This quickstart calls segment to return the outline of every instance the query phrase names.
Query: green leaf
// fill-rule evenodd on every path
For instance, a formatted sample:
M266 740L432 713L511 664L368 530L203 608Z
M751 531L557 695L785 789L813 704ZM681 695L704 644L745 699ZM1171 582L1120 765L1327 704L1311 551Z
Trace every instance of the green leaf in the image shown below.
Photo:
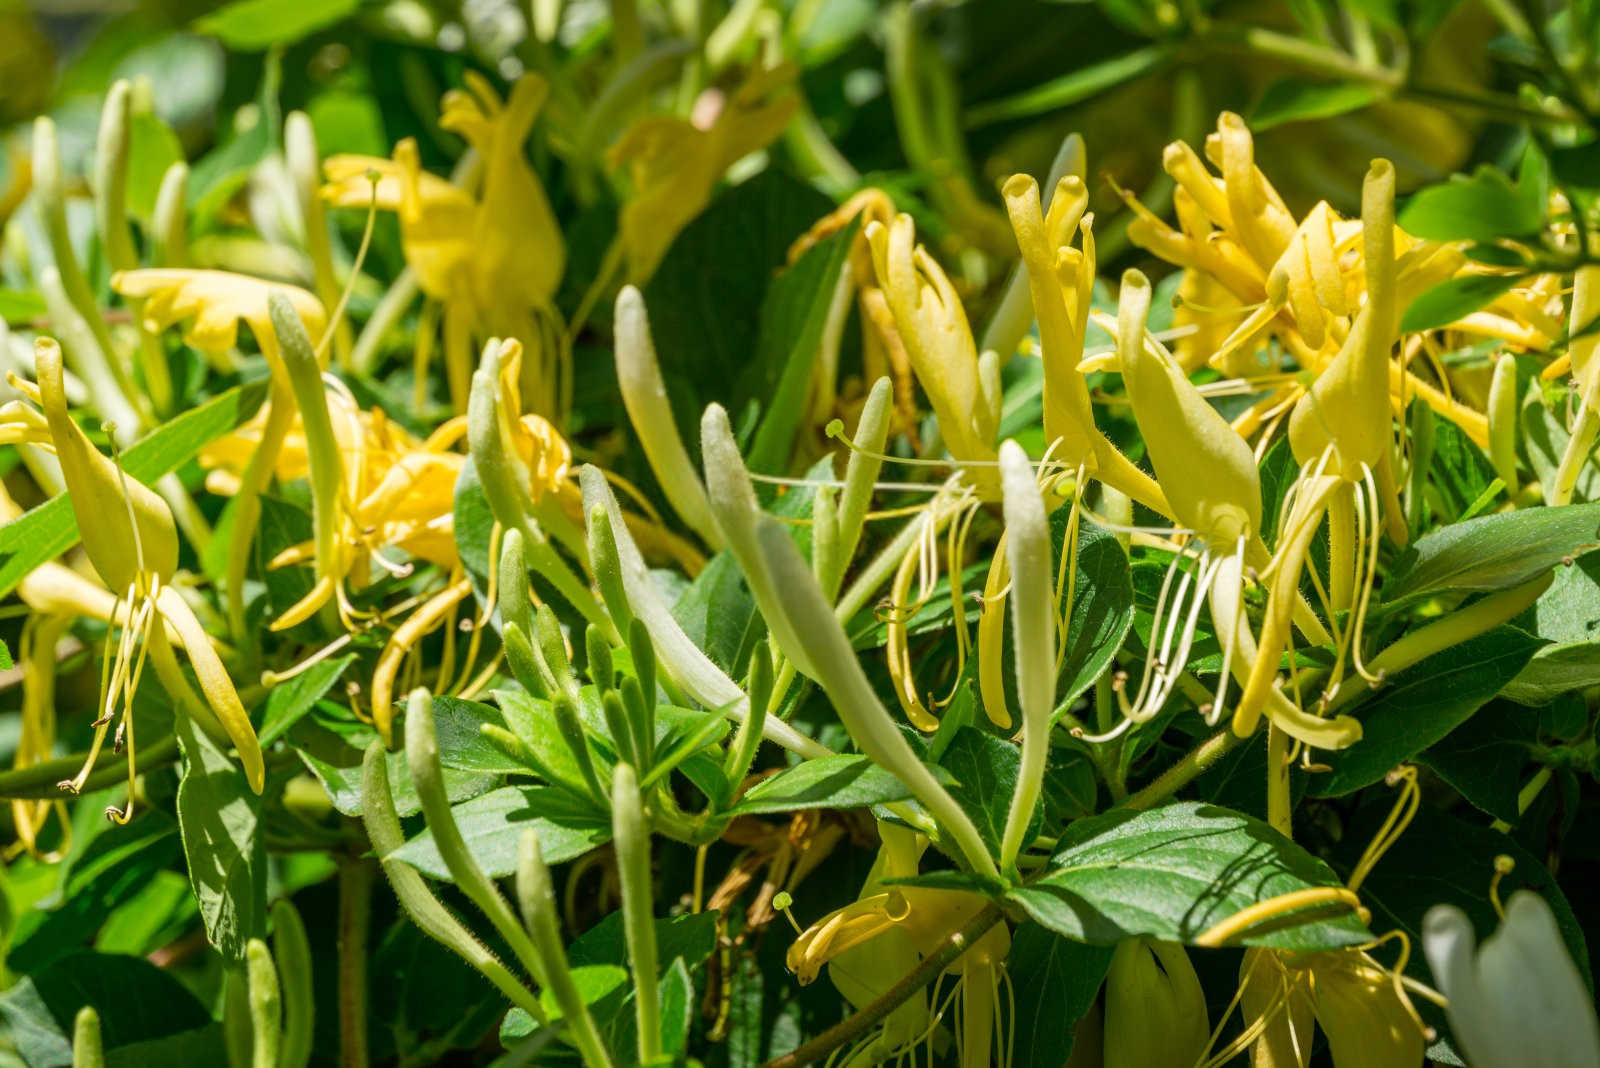
M1368 107L1386 98L1387 94L1383 88L1374 85L1348 82L1323 82L1288 76L1273 82L1267 88L1250 116L1251 130L1259 132L1283 124L1301 121L1331 118Z
M1113 950L1109 947L1089 945L1063 937L1037 923L1021 923L1013 933L1005 968L1015 992L1014 1032L1017 1050L1025 1051L1030 1063L1066 1065L1074 1044L1076 1023L1090 1011L1109 967Z
M673 604L672 615L692 641L725 672L736 678L742 675L750 653L764 629L753 598L731 553L723 549L714 555Z
M480 597L486 595L490 559L489 546L496 522L477 475L473 461L469 456L461 468L453 493L452 532L459 558Z
M1045 875L1004 895L1040 924L1070 939L1107 946L1134 934L1188 943L1243 909L1271 897L1316 887L1341 885L1330 868L1260 820L1204 803L1182 802L1145 812L1115 811L1080 821L1067 829ZM1236 941L1246 945L1309 951L1361 943L1372 937L1360 920L1342 906L1336 911L1311 908L1249 931Z
M1500 926L1487 892L1498 855L1508 856L1515 862L1511 872L1501 878L1498 890L1502 901L1518 889L1538 893L1551 907L1557 925L1583 977L1593 986L1583 929L1555 879L1538 858L1520 846L1514 837L1455 817L1426 804L1418 812L1395 847L1387 851L1360 888L1363 900L1373 910L1373 928L1380 931L1400 929L1419 946L1423 917L1436 904L1452 904L1468 913L1481 939ZM1380 796L1361 808L1345 836L1344 863L1353 863L1391 808L1392 798ZM1432 982L1419 953L1413 955L1414 976Z
M1538 734L1539 716L1535 710L1506 700L1494 700L1485 705L1446 737L1418 755L1418 762L1427 766L1475 807L1512 825L1520 820L1518 797L1531 743Z
M1518 586L1600 544L1600 503L1549 507L1534 507L1476 518L1437 529L1416 540L1396 561L1382 587L1383 602L1389 605L1420 597L1449 592L1485 592Z
M288 732L288 736L302 762L324 786L335 809L343 815L358 819L362 814L362 761L365 748L377 735L375 729L352 719L336 720L315 709ZM386 752L385 761L397 814L406 818L421 810L404 752ZM442 773L447 796L453 804L480 796L500 782L498 775L445 766Z
M1064 710L1091 686L1106 671L1132 625L1134 616L1133 582L1126 554L1114 535L1086 519L1080 523L1071 613L1065 628L1066 651L1057 685L1058 709ZM1052 536L1059 561L1065 534L1066 512L1061 508L1052 517Z
M714 910L654 920L659 961L663 962L663 973L672 960L682 958L692 967L697 967L709 958L716 948L718 915ZM606 964L627 965L628 959L621 913L614 911L581 935L568 946L569 961L575 966Z
M752 787L730 811L734 815L757 815L821 808L848 809L903 800L911 796L909 790L891 773L875 764L870 758L859 755L834 755L807 760Z
M82 1006L94 1006L100 1017L103 1048L109 1052L203 1028L210 1024L210 1014L175 976L141 958L80 950L20 980L0 997L0 1013L8 1025L8 1039L30 1068L53 1068L72 1064L71 1040L76 1015Z
M860 221L855 219L847 226L811 248L768 287L762 306L756 355L740 391L759 400L764 412L745 459L752 471L785 474L794 439L804 412L813 369L817 365L824 327Z
M504 719L531 727L527 733L517 732L530 747L541 766L555 782L581 794L587 791L582 774L556 723L553 707L549 701L532 697L522 690L495 690L492 695L499 706L505 710Z
M515 874L519 834L528 828L536 831L544 857L551 866L576 858L611 838L610 818L562 789L544 786L521 787L507 786L453 806L453 812L471 854L492 879ZM431 830L425 829L386 858L403 860L432 878L449 880L449 873L434 843Z
M0 319L11 325L22 325L47 316L48 309L42 296L35 292L9 289L0 289Z
M337 153L383 156L390 150L381 109L372 94L336 86L320 93L307 106L306 111L312 122L319 150L325 155Z
M1174 56L1173 45L1163 42L1150 45L1079 68L1015 95L976 105L967 111L964 121L969 128L1060 110L1099 95L1127 82L1150 75L1164 68Z
M274 685L270 691L258 736L263 749L282 735L321 700L356 659L358 654L351 653L344 656L321 661L285 682Z
M1363 723L1363 737L1355 746L1323 756L1332 770L1312 777L1308 790L1315 796L1333 798L1381 781L1390 770L1444 738L1511 681L1544 642L1516 628L1503 625L1419 662L1385 683L1374 695L1351 710Z
M1459 521L1467 510L1482 499L1496 478L1492 464L1482 450L1453 422L1442 418L1434 420L1432 459L1429 469L1433 484L1449 510L1449 522Z
M771 167L755 177L726 191L678 235L644 290L652 332L664 380L680 432L692 460L698 461L700 416L707 404L718 401L727 408L737 431L747 432L754 409L769 402L770 391L759 389L767 370L752 366L761 342L760 312L777 271L785 264L789 245L834 205L809 185Z
M131 115L126 186L127 210L132 217L146 223L153 215L161 183L170 166L185 159L183 147L174 131L152 110Z
M569 962L594 1019L615 1052L636 1048L627 952L620 911L613 911L567 946ZM718 912L710 911L654 920L662 991L663 1025L671 1026L667 1014L669 988L689 980L689 971L703 964L716 948ZM526 1037L536 1031L536 1025L521 1009L509 1013L499 1033L503 1042ZM670 992L674 1000L683 993L681 988ZM680 978L672 975L681 970Z
M187 716L176 717L176 728L188 763L177 793L176 807L191 884L210 941L228 962L242 962L247 940L266 934L266 887L267 865L264 841L259 833L262 799L251 791L241 770L215 742L196 728Z
M265 381L235 388L161 426L122 452L123 467L131 478L149 484L193 458L203 446L250 420L266 396ZM10 592L31 570L73 548L79 536L70 501L64 496L52 499L0 527L0 596Z
M1399 225L1409 233L1422 238L1445 241L1468 240L1493 243L1504 237L1526 237L1537 232L1544 223L1544 206L1535 193L1515 185L1499 170L1485 164L1470 177L1458 175L1444 183L1423 189L1413 196L1400 214Z
M517 763L485 738L480 728L486 723L505 728L505 720L498 710L486 704L445 696L433 698L436 731L441 763L445 767L488 774L528 773L529 769Z
M0 670L10 670L14 669L15 665L11 654L9 648L4 641L0 641Z
M155 809L140 813L126 825L107 825L101 813L110 793L88 796L79 807L101 826L64 875L56 892L45 896L20 915L8 933L6 967L15 973L32 973L66 953L80 948L92 939L110 914L133 899L142 887L176 860L182 850L175 822L165 813Z
M274 45L289 44L331 25L351 14L360 6L361 0L325 0L321 3L309 4L296 0L236 0L196 20L194 29L215 36L231 49L242 52L260 51Z
M281 144L282 121L280 99L282 56L280 51L272 50L267 53L253 111L241 110L238 117L246 123L229 138L194 163L191 169L189 187L190 208L194 218L190 228L197 229L210 223L245 184L255 167Z
M376 1034L386 1027L397 1035L426 1036L427 1044L467 1050L477 1045L505 1012L504 998L478 971L402 917L392 927L371 955L370 974L386 977L386 981L372 986L369 1014Z
M1434 285L1417 296L1405 310L1401 322L1402 332L1418 332L1436 329L1449 325L1482 308L1523 280L1519 274L1472 274L1449 279Z
M1505 695L1527 705L1543 705L1563 693L1600 684L1600 607L1600 553L1588 553L1568 566L1557 568L1552 585L1533 606L1529 628L1552 643L1540 650L1522 671L1505 689Z
M693 1018L694 1002L694 986L682 957L673 959L660 983L659 1004L663 1053L675 1061L685 1053Z
M1587 689L1600 683L1600 646L1593 642L1577 643L1545 646L1538 651L1518 676L1504 687L1503 692L1508 698L1526 705L1542 705L1565 693Z
M939 765L955 780L946 789L970 816L991 852L998 854L1019 772L1021 757L1017 746L975 727L961 727L950 737L939 759ZM1042 803L1030 816L1030 825L1022 840L1029 841L1042 819Z

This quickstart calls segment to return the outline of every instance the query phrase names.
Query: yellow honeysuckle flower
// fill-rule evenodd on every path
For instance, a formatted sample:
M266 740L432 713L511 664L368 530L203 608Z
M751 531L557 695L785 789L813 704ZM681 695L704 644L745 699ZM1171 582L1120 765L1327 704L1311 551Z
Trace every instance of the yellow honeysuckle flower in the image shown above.
M128 748L130 789L134 773L132 723L128 713L148 652L163 683L179 707L209 732L233 742L253 791L261 792L265 770L257 738L232 682L192 608L170 583L177 566L178 540L172 515L164 501L96 449L68 413L60 348L53 340L41 338L36 344L37 402L44 417L24 415L8 404L6 437L52 447L60 465L86 555L102 579L126 602L128 615L114 662L110 667L94 740L82 772L63 786L77 791L94 765L108 727L122 709L116 742ZM203 699L194 694L178 665L166 632L169 625L177 634L200 683ZM131 816L131 793L128 808L107 812L122 823Z
M928 840L913 831L880 823L883 843L858 900L833 912L802 932L786 953L786 963L802 984L813 982L826 965L831 979L851 1003L864 1006L881 995L923 959L939 951L950 935L971 920L988 902L984 896L970 892L912 885L884 886L886 880L915 876ZM1006 1056L997 1010L997 987L1006 980L1003 963L1011 945L1008 930L1003 922L987 930L942 976L954 980L961 1001L960 1032L954 1037L962 1065L989 1065L991 1050L998 1048L1001 1065ZM881 1034L869 1037L871 1052L903 1053L931 1036L926 1005L914 1000L902 1015L892 1017Z
M991 466L996 456L994 437L998 426L998 399L983 388L975 343L962 303L947 275L924 247L915 243L915 227L910 215L900 214L887 226L873 220L865 228L877 280L912 368L935 413L947 448L956 460L975 463L968 471L970 480L990 499L998 494L998 479Z
M185 338L191 345L216 355L228 353L236 343L239 320L248 324L271 369L270 392L264 408L266 419L257 449L241 477L224 575L230 629L236 638L244 634L243 590L251 546L260 514L260 495L265 489L284 436L297 410L276 327L269 309L271 294L280 293L300 318L308 334L322 340L327 334L328 319L319 299L303 289L221 271L178 269L141 269L113 274L112 287L124 296L143 299L141 313L151 334L186 321ZM326 359L324 345L317 358Z
M1209 1029L1204 993L1184 946L1150 938L1125 938L1114 949L1104 987L1104 1068L1163 1068L1170 1065L1193 1065L1207 1048Z
M1196 1062L1201 1068L1220 1068L1248 1049L1253 1068L1307 1068L1312 1053L1314 1025L1325 1033L1335 1068L1417 1068L1431 1035L1411 1001L1409 991L1442 1003L1437 992L1403 977L1411 946L1403 932L1397 931L1366 945L1306 953L1255 947L1244 952L1237 998L1245 1029L1221 1050ZM1261 902L1199 937L1200 945L1224 945L1250 928L1305 907L1308 893L1350 905L1365 924L1371 918L1355 893L1388 849L1396 843L1421 805L1415 768L1405 765L1391 777L1401 788L1389 818L1382 824L1355 865L1345 887L1302 891ZM1400 958L1392 969L1379 963L1369 952L1390 939L1400 943ZM1212 1035L1213 1046L1222 1031Z
M622 210L620 228L627 254L629 280L641 285L654 271L673 239L709 202L716 183L732 163L770 144L783 130L800 103L792 85L798 71L790 63L755 71L730 94L708 127L677 116L649 115L631 126L606 154L610 168L627 167L632 193Z
M1326 1036L1335 1068L1415 1068L1422 1063L1427 1036L1396 975L1363 951L1355 949L1297 955L1269 949L1247 950L1241 968L1241 1009L1248 1033L1258 1032L1250 1047L1252 1068L1307 1068L1313 1049L1313 1020Z
M849 283L855 287L861 325L863 380L870 383L888 375L893 382L896 420L901 429L908 432L915 428L919 415L916 402L914 374L885 295L879 284L866 231L867 224L891 225L897 214L893 201L882 189L868 188L858 192L821 219L791 245L786 258L790 266L819 241L839 231L859 218L862 225L851 245L848 272ZM836 385L819 366L816 417L821 422L831 415Z
M1331 621L1343 610L1351 613L1339 628L1334 667L1324 690L1324 704L1342 680L1347 660L1370 682L1376 679L1361 664L1362 629L1375 578L1381 510L1389 515L1391 531L1399 514L1389 472L1391 353L1398 327L1397 278L1393 220L1394 170L1387 160L1376 160L1369 170L1363 192L1363 257L1367 297L1337 355L1296 404L1289 421L1289 439L1297 459L1304 465L1294 488L1272 565L1275 569L1257 655L1235 711L1233 727L1242 736L1252 732L1275 687L1279 659L1288 639L1291 615L1299 599L1299 581L1314 534L1327 516L1335 552L1330 567L1328 616ZM1274 722L1292 734L1301 724L1275 717ZM1391 492L1380 494L1378 473Z
M1123 196L1137 216L1128 228L1133 243L1186 270L1175 325L1197 332L1178 346L1186 369L1208 360L1228 375L1275 387L1236 418L1234 425L1247 437L1273 429L1304 388L1267 357L1273 339L1304 368L1319 374L1344 343L1364 296L1360 221L1343 219L1325 203L1318 203L1298 223L1255 161L1252 137L1239 116L1224 112L1205 144L1205 160L1184 141L1168 145L1162 162L1177 186L1174 194L1175 228L1157 217L1128 193ZM1546 348L1559 333L1559 323L1545 311L1539 283L1512 290L1438 334L1447 338L1500 338L1525 348ZM1486 272L1494 269L1467 263L1457 248L1413 239L1395 228L1393 242L1399 254L1399 304L1459 272ZM1436 365L1437 383L1397 367L1391 372L1391 391L1398 407L1419 396L1481 444L1487 441L1483 413L1455 398L1448 370Z
M471 70L464 75L469 91L452 90L443 97L440 126L463 136L479 154L483 172L483 182L471 235L475 268L472 277L480 304L490 310L547 306L552 299L565 269L565 243L539 178L525 160L523 145L549 93L545 80L530 74L516 80L504 105L485 79Z
M144 299L141 313L147 330L154 333L184 322L184 342L208 354L223 355L236 347L239 321L249 325L259 347L276 374L282 374L281 356L268 311L268 295L275 290L286 295L313 338L320 340L327 327L326 313L319 299L304 289L228 272L213 270L152 268L117 272L111 279L112 288L125 297Z
M23 625L17 660L22 669L21 728L11 766L18 771L51 758L56 738L56 713L55 690L57 646L73 619L67 615L32 614ZM7 859L21 852L52 862L63 857L71 844L71 818L63 799L12 799L10 806L16 842L3 852ZM40 851L39 839L53 814L61 834L56 848L48 853Z
M548 83L531 72L517 79L504 103L483 76L468 71L467 91L451 90L442 101L440 124L464 137L474 147L480 178L475 192L422 170L417 142L408 138L395 145L393 159L337 154L324 162L324 198L339 207L395 211L399 215L403 251L425 294L443 305L445 361L451 399L459 412L466 408L475 344L492 336L515 337L533 354L522 384L532 410L553 417L564 407L569 372L552 301L566 266L565 242L539 178L526 159L523 146L548 95ZM418 389L425 378L425 348L419 345Z
M356 615L345 595L345 583L366 584L372 563L389 572L404 573L410 566L388 558L395 551L448 568L459 565L453 535L453 493L466 455L455 450L466 434L465 417L453 417L421 441L391 422L379 409L361 410L346 389L329 389L327 397L332 427L344 464L345 503L339 515L336 552L326 583L320 583L303 600L273 621L271 629L282 630L299 623L335 596L345 617ZM202 448L198 460L207 470L207 489L225 496L237 492L243 472L264 431L266 416L258 414L253 420ZM273 470L279 481L287 482L311 477L304 426L298 416L286 435ZM311 559L312 541L281 551L268 565L279 568Z
M476 200L464 189L421 169L416 142L408 137L395 146L393 159L339 154L324 160L323 169L328 182L320 195L336 207L386 210L398 213L403 253L424 292L436 299L472 300L468 279L472 250L471 240L477 208Z
M1142 273L1132 269L1123 275L1117 329L1117 363L1152 463L1166 490L1174 518L1193 538L1174 557L1162 590L1171 590L1175 574L1194 553L1195 581L1178 583L1176 597L1161 596L1151 634L1162 642L1153 668L1147 669L1131 702L1117 691L1124 718L1113 734L1159 713L1187 661L1201 598L1207 598L1219 633L1227 636L1215 699L1203 710L1209 723L1221 718L1231 668L1243 685L1258 657L1241 596L1247 568L1266 569L1271 557L1261 536L1261 490L1254 452L1189 380L1168 351L1145 331L1151 288ZM1267 696L1273 721L1304 742L1328 749L1343 748L1360 737L1360 723L1348 716L1327 720L1305 713L1275 689ZM1318 642L1328 638L1314 614L1297 602L1295 622Z

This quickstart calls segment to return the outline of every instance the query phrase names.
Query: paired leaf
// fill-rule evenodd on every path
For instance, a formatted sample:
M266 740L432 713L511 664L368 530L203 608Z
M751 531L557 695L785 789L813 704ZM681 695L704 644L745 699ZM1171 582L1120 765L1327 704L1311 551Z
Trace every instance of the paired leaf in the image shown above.
M1330 868L1260 820L1203 803L1183 802L1144 812L1115 811L1071 825L1043 876L1004 895L1039 924L1070 939L1107 946L1134 934L1188 943L1247 907L1282 894L1340 883ZM1342 905L1335 910L1307 909L1253 929L1236 940L1242 944L1296 950L1318 950L1359 943L1371 937L1365 926Z

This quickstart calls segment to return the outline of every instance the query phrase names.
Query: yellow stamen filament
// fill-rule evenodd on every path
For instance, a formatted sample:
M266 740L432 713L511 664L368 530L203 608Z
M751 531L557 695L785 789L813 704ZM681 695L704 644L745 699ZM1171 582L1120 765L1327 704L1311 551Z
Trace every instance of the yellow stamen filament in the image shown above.
M418 641L448 617L458 603L471 593L471 581L463 576L432 597L397 628L380 656L374 672L372 687L372 714L374 722L386 744L392 744L393 696L396 677L408 654Z
M1348 887L1316 887L1286 893L1254 904L1243 909L1205 931L1193 940L1194 945L1209 948L1216 948L1227 944L1263 922L1280 917L1314 906L1336 903L1346 905L1353 911L1364 916L1365 910L1356 894Z

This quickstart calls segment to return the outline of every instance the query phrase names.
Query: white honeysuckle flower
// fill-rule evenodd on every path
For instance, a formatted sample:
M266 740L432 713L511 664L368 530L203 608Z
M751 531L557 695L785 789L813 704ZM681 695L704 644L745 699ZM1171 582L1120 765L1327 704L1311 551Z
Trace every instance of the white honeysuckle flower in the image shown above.
M1592 995L1567 950L1548 903L1532 892L1520 891L1510 896L1501 927L1478 946L1470 919L1455 906L1441 905L1429 910L1424 923L1423 946L1438 985L1449 1000L1448 1015L1458 1047L1473 1068L1600 1068L1600 1028Z

